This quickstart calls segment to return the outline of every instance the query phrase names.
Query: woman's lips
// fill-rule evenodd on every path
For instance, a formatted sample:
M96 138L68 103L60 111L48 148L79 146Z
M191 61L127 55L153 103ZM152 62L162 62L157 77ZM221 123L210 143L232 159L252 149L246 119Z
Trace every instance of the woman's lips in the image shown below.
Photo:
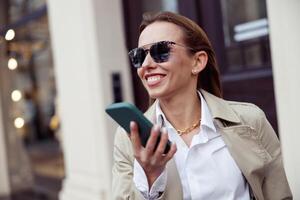
M147 84L149 87L153 87L158 85L163 79L165 75L164 75L158 74L160 75L150 75L145 77Z

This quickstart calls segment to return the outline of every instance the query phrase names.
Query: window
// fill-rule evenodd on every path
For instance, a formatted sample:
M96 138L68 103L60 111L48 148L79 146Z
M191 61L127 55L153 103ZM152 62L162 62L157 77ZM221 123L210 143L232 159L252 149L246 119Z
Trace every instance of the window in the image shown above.
M151 1L147 0L143 0L142 3L143 8L143 12L152 11L167 11L178 12L178 5L177 0L153 0Z
M255 69L259 68L270 67L271 63L269 41L269 33L266 9L266 2L259 0L243 0L242 2L239 0L221 0L221 6L223 22L224 41L228 66L225 72L232 72L241 71L247 69Z

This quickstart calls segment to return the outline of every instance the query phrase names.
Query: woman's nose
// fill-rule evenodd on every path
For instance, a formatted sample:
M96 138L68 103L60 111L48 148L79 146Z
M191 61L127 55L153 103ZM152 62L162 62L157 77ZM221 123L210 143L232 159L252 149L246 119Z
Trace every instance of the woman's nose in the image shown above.
M151 56L150 53L148 53L145 58L143 62L141 67L146 68L147 67L151 67L151 68L155 67L156 63L155 62Z

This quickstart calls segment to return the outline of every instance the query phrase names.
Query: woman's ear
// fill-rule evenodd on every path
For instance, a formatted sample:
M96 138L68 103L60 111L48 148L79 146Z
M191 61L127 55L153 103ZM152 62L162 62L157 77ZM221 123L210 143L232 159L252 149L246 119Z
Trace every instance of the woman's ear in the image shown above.
M208 56L206 52L204 51L199 51L195 53L194 56L195 61L194 65L192 69L192 74L195 75L199 74L206 66L208 61Z

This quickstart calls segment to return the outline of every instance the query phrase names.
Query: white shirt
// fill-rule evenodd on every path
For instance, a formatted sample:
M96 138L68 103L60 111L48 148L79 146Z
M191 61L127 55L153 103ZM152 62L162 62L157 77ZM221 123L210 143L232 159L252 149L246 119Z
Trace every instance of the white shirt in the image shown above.
M177 145L177 151L174 156L175 161L178 171L183 189L183 199L188 200L192 199L197 200L203 199L208 200L250 200L249 187L240 170L231 156L220 134L213 124L213 120L207 105L200 92L199 93L201 100L201 114L202 118L199 133L193 136L190 147L189 148L177 133L173 126L168 122L158 103L156 107L156 115L157 123L160 124L166 128L168 132L169 140ZM145 198L150 200L159 198L159 192L163 192L166 186L167 180L166 170L160 175L149 190L147 179L143 169L135 159L134 166L134 175L133 180L138 190L142 193Z

